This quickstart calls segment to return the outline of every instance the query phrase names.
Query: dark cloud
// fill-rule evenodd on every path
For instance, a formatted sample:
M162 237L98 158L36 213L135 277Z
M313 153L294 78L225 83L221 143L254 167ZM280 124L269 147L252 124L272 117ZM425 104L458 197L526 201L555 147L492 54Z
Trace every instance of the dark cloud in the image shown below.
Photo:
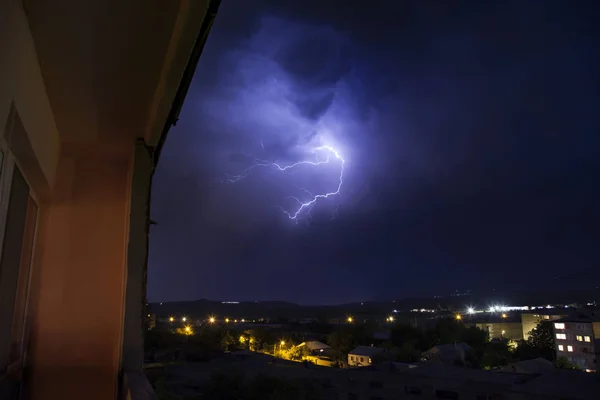
M492 284L518 289L586 285L600 277L592 272L600 261L595 244L599 242L600 166L600 93L597 19L599 15L597 3L583 0L568 6L562 1L533 2L359 1L309 0L296 2L258 1L234 6L225 2L212 32L178 125L168 137L154 185L153 218L159 221L152 233L149 291L152 300L207 298L278 299L317 303L444 293L460 287L490 288ZM322 144L338 146L346 161L345 180L341 195L321 202L298 224L289 221L279 207L294 207L292 196L307 196L304 190L323 190L335 183L338 164L284 175L265 167L234 185L221 185L220 178L240 173L257 159L288 163L309 157L312 147ZM308 294L305 283L310 276L312 290Z

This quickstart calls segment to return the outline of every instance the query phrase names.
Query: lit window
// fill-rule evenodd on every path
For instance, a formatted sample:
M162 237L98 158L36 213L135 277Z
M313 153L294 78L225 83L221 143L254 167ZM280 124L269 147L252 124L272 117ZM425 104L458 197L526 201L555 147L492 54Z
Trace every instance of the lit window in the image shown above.
M576 340L581 342L582 340L583 342L583 337L579 335L577 335L576 338Z
M564 351L564 346L562 345L558 345L558 350L560 351Z
M590 342L591 340L590 336L586 336L584 337L585 341L586 342Z
M560 334L556 334L556 338L562 340L566 340L566 334L562 333L558 333Z
M567 347L567 351L569 352L573 352L574 351L573 346L568 345Z
M565 329L565 324L563 323L555 323L555 329Z

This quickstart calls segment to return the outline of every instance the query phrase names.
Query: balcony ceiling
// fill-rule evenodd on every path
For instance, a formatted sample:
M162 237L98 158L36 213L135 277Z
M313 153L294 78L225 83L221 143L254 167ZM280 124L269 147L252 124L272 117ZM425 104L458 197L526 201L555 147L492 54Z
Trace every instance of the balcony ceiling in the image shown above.
M163 99L164 80L160 78L176 64L177 73L181 73L185 67L186 59L174 63L169 51L173 42L182 43L189 48L177 52L185 57L189 55L199 28L204 16L195 14L188 19L190 0L26 0L25 7L51 104L63 145L92 143L101 146L108 143L125 141L129 142L135 137L144 137L148 122L154 117L157 99ZM182 17L189 26L189 19L193 20L193 29L180 29ZM197 1L203 5L207 1Z

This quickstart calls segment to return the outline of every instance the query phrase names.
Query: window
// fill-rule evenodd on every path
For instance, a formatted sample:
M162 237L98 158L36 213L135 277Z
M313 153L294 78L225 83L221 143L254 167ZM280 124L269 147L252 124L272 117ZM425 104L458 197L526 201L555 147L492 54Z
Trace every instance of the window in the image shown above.
M573 352L574 351L573 346L568 345L567 347L567 351L569 352Z
M585 336L584 339L584 341L589 343L591 340L590 336Z
M556 334L556 338L560 340L566 340L566 334L562 333L558 333L560 334Z
M350 356L350 360L353 361L354 361L354 356Z
M564 346L562 345L558 345L558 350L560 351L564 351Z
M583 337L581 335L577 335L576 338L576 340L581 342L582 340L583 342Z
M361 363L364 362L364 358L362 357L360 357L360 361Z
M555 324L555 329L561 329L561 330L565 329L565 324L563 323L555 323L554 326Z
M588 349L587 347L583 347L582 349L581 347L581 351L584 353L588 353Z

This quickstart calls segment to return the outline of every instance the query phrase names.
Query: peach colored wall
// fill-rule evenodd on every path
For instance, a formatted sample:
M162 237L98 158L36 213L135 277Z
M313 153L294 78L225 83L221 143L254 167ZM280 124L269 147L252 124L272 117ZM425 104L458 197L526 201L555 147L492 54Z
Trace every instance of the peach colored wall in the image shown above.
M29 360L31 367L32 399L114 399L116 394L121 357L128 234L129 206L133 150L133 143L129 160L104 157L61 157L57 174L57 190L61 191L60 199L42 208L34 265L36 280L32 292L31 351Z
M0 126L4 126L10 107L11 101L15 103L29 137L31 145L45 176L47 182L52 186L54 181L60 146L58 133L38 61L32 36L30 32L26 16L22 6L22 0L2 0L0 4L0 61L0 117Z

